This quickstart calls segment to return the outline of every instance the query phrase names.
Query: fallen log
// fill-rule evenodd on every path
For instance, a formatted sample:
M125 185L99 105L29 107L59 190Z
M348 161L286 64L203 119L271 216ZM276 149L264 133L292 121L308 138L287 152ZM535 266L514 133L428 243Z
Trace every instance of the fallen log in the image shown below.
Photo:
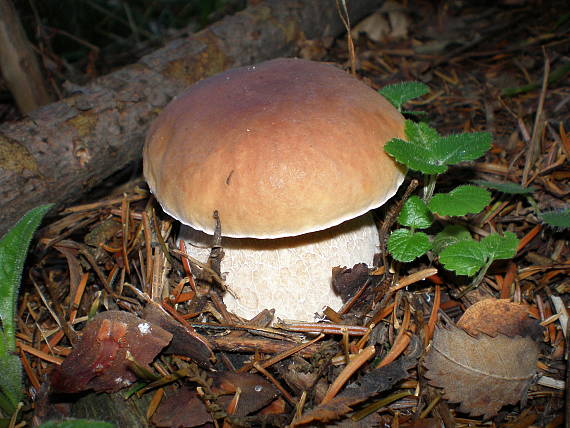
M250 64L281 56L294 56L299 42L304 39L319 39L338 36L345 30L336 10L335 0L265 0L234 15L229 16L199 32L170 42L162 48L142 58L136 63L94 80L86 86L75 89L71 96L33 111L24 120L0 125L0 236L29 209L42 203L53 202L58 208L77 199L112 175L139 161L147 127L164 105L185 88L198 80L228 68ZM354 23L381 5L383 0L358 0L347 4Z

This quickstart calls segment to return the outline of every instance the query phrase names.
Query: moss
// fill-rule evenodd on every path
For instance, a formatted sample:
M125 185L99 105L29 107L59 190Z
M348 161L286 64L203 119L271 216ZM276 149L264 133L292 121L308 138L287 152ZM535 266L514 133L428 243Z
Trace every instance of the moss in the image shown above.
M87 113L82 113L66 121L66 123L75 128L76 128L79 137L83 137L89 135L94 129L96 125L97 121L97 117L95 114Z
M170 62L162 73L170 78L172 78L191 84L205 77L207 77L222 71L229 67L233 61L223 51L214 35L208 31L199 32L195 37L202 42L204 47L197 55L190 57L185 57L175 61Z
M38 165L36 160L27 148L15 141L7 139L7 138L0 136L0 168L21 174L25 169L34 173L38 173Z

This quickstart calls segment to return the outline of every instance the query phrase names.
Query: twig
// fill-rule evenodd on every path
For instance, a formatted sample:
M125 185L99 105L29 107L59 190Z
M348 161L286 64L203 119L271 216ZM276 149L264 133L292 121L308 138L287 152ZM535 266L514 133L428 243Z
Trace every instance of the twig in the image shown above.
M347 33L347 40L349 52L349 59L351 67L351 73L353 76L356 75L356 60L354 43L352 38L351 31L351 27L350 20L346 4L346 0L336 0L336 4L338 13L341 20L346 29Z
M387 365L396 359L406 348L410 342L411 338L411 331L408 331L408 326L410 325L411 313L409 305L408 304L405 311L403 321L397 336L392 347L388 353L376 366L376 369Z
M319 333L337 335L343 335L345 331L352 336L362 336L368 333L368 327L366 327L351 325L336 324L324 322L305 322L301 323L278 323L274 326L287 331L300 332L308 334L315 334Z
M435 326L437 321L437 315L439 311L440 307L441 297L441 289L440 285L436 285L435 289L435 293L432 310L430 316L426 329L426 332L424 338L424 345L427 345L433 336L435 330Z
M380 244L380 250L382 257L383 264L388 272L388 265L386 251L386 237L393 224L394 224L404 204L411 194L417 187L419 183L416 179L410 180L410 182L404 194L388 211L379 232Z
M127 248L129 240L130 228L130 205L125 196L121 204L121 210L122 232L122 251L123 263L126 270L127 274L130 274L130 265L127 252Z
M280 391L290 404L294 406L296 405L296 401L294 399L287 390L285 390L281 384L264 368L258 363L258 362L254 363L254 368L258 370L261 373Z
M322 405L327 403L335 397L342 387L357 370L377 353L374 346L370 346L365 348L353 359L350 362L337 377L333 383L329 387L323 399L320 404Z
M434 268L429 268L416 272L401 279L397 282L395 286L391 287L389 290L390 292L394 292L401 289L406 287L412 284L425 279L438 273L438 269Z
M175 249L171 249L170 252L186 258L193 264L199 267L204 270L208 274L220 285L223 290L231 293L231 290L229 290L225 282L211 267L204 263L203 263L189 255Z
M275 354L285 352L298 345L280 340L262 339L239 336L207 336L208 340L214 349L232 352L257 352ZM297 352L303 357L311 357L320 350L320 346L310 345Z
M544 121L543 117L544 105L549 78L550 70L550 61L544 48L543 49L543 53L545 60L543 81L537 109L535 117L535 121L531 138L527 152L526 160L523 172L521 183L523 187L528 186L529 182L528 178L530 171L534 164L539 153L540 141L539 142L540 135L544 126Z
M215 273L221 278L221 264L224 254L222 246L222 228L220 219L217 209L213 213L213 217L215 221L215 227L212 246L208 260L208 264Z
M265 368L269 367L286 358L314 344L326 336L323 334L321 334L314 339L310 341L291 348L277 355L259 363L259 365Z

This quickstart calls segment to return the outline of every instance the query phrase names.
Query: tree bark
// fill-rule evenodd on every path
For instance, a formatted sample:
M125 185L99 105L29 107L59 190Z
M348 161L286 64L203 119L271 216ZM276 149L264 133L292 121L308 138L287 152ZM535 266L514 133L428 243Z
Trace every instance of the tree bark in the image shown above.
M265 0L188 37L175 40L134 64L102 77L76 90L72 96L34 111L25 120L0 126L0 236L29 209L42 203L53 202L59 207L76 199L113 174L140 160L143 142L148 125L165 105L185 88L198 80L231 67L246 65L281 56L294 56L299 40L338 36L345 30L338 16L334 0ZM356 22L379 6L383 0L357 0L348 3L352 22Z
M35 54L27 37L11 0L0 0L0 70L15 101L21 113L27 113L52 101Z

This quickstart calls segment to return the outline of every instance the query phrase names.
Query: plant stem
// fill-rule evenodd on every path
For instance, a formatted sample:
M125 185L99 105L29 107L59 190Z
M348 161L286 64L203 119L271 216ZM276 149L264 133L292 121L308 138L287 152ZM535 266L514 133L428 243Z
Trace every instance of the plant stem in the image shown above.
M433 195L438 174L426 174L423 188L422 193L423 191L423 200L427 205L431 199Z
M470 291L476 289L480 284L483 280L486 274L486 273L493 262L494 260L493 258L489 258L489 259L486 263L480 270L477 275L474 279L469 286L468 286L462 291L458 297L462 297Z
M540 216L541 212L539 207L535 199L531 196L527 196L526 198L528 203L531 205L535 212L536 217L537 216Z

